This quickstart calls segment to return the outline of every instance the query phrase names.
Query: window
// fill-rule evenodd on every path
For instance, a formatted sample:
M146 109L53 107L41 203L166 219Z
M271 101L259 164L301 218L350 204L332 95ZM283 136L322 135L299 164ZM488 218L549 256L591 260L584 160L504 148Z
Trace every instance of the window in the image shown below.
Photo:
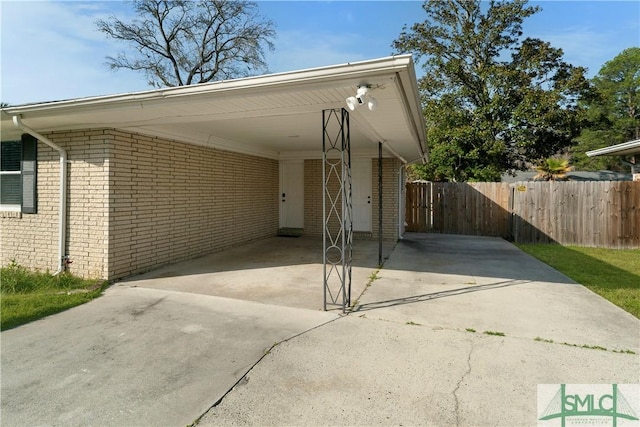
M36 175L37 169L37 140L31 136L25 134L20 141L0 141L0 211L15 211L25 213L37 213Z

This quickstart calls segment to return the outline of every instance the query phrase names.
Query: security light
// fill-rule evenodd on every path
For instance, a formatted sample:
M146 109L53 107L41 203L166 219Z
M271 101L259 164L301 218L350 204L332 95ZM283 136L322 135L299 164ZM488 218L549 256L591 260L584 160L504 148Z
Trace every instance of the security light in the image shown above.
M369 95L369 86L358 86L355 96L348 97L346 100L346 104L351 111L353 111L360 106L366 104L370 111L374 111L377 107L377 102L374 98Z
M350 110L353 111L357 108L358 104L358 102L355 96L350 96L352 97L348 97L346 100L347 105Z
M365 103L365 98L369 90L366 86L359 86L356 93L356 98L358 102L359 106Z

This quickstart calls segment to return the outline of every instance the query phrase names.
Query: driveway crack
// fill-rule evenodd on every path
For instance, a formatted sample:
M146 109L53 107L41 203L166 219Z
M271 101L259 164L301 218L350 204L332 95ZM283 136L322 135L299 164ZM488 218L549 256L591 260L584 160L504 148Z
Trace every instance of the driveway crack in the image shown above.
M336 321L346 317L346 315L342 315L302 331L271 345L257 361L251 365L243 375L215 402L191 424L187 427L195 427L205 415L214 408L221 404L228 394L232 392L238 385L242 385L248 383L248 376L261 361L270 354L272 350L278 346L308 333L314 330L325 326Z
M462 384L465 379L471 372L471 359L474 348L473 339L470 343L470 348L467 357L467 370L462 375L456 385L452 393L455 401L455 406L454 406L456 421L456 426L460 426L459 399L457 394Z

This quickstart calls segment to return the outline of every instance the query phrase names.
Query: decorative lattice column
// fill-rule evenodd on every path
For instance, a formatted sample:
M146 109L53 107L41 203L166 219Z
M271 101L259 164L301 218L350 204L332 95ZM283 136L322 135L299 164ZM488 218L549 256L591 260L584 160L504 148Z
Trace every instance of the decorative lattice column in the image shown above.
M350 305L351 295L353 234L352 219L352 190L349 115L345 109L323 110L323 263L324 285L324 309L331 307L342 307L343 314Z

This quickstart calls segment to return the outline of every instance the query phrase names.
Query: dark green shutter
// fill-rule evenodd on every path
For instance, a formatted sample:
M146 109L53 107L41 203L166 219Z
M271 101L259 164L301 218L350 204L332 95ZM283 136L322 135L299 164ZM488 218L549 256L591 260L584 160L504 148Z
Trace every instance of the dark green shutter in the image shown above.
M22 196L22 212L28 214L33 214L37 213L37 139L25 133L22 137Z

